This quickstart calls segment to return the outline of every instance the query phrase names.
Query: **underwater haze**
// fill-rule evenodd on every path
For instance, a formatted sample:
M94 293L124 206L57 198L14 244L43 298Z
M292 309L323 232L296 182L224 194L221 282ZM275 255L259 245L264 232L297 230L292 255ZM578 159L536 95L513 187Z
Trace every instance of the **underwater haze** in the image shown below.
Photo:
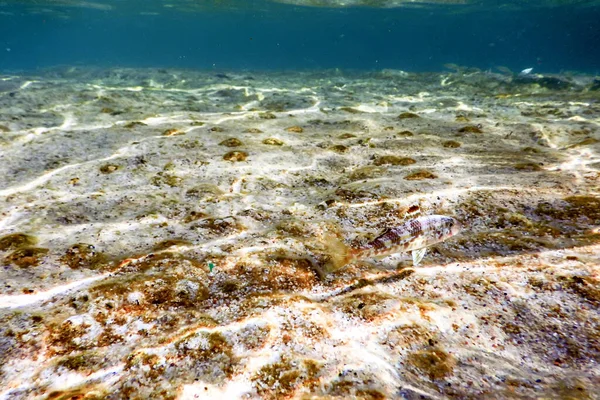
M448 400L600 399L600 4L596 1L536 0L224 0L0 1L0 399L174 399L277 400L281 399Z
M0 4L0 70L29 70L61 65L242 69L315 69L319 68L372 69L394 68L410 71L440 71L446 62L484 69L502 66L517 70L533 67L544 72L575 71L597 73L600 66L600 6L591 2L527 2L467 1L415 2L345 2L320 2L318 7L310 1L279 3L267 0L209 1L167 1L60 1L5 1ZM379 4L386 7L370 7Z

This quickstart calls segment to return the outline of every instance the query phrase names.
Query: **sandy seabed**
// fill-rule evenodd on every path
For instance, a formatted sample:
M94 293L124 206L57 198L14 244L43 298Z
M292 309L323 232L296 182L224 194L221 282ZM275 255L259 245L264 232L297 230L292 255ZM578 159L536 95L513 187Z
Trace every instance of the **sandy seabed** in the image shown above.
M34 75L0 74L0 399L88 399L243 398L360 399L598 399L600 389L600 81L585 75L516 75L457 68L452 73L416 74L390 70L369 73L331 72L226 72L167 70L57 68ZM456 217L465 227L460 235L432 247L417 268L406 254L355 263L333 270L331 261L342 246L357 246L406 220L407 209L417 206L425 213Z

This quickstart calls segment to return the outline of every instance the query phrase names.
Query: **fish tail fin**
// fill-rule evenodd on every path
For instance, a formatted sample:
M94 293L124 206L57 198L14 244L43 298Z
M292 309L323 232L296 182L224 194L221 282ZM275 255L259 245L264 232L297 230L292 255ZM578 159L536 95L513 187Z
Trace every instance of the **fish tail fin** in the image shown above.
M330 273L342 268L355 258L356 252L342 241L339 237L331 233L327 233L324 239L324 243L326 250L327 258L328 258L323 267L325 273Z

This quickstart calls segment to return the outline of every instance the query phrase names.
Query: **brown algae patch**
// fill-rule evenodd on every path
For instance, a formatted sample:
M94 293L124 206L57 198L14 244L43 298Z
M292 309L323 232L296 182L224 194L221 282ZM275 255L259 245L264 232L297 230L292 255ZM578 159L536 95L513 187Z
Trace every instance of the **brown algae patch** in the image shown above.
M287 132L296 133L301 133L305 130L302 127L298 126L292 126L285 129Z
M175 175L164 172L161 171L151 178L151 183L156 186L160 186L165 185L171 187L178 187L182 185L183 179Z
M340 107L339 110L342 111L353 114L359 114L364 113L364 112L354 108L350 107Z
M374 160L373 164L377 166L386 165L398 165L405 166L414 164L417 162L413 159L408 157L400 157L392 155L388 155L384 156L380 156Z
M404 179L407 180L419 180L432 179L436 179L437 177L436 175L429 171L424 170L422 171L418 171L405 176Z
M560 277L559 280L563 286L580 296L591 303L596 305L600 305L600 280L584 276L573 276L569 277Z
M349 148L346 146L338 144L339 145L334 145L328 148L332 151L341 154L348 152Z
M279 139L275 138L267 138L263 140L262 143L268 145L281 146L285 143Z
M220 145L228 147L238 147L243 145L243 144L239 139L235 138L229 138L227 139L222 141L218 144Z
M270 120L271 119L275 119L277 118L276 115L270 112L261 112L263 113L259 113L259 115L258 115L260 119Z
M538 215L546 216L556 220L569 220L573 221L578 218L584 217L589 219L594 223L598 223L600 220L600 198L598 197L585 195L579 195L575 196L570 196L563 199L566 204L543 202L544 203L539 203L535 210Z
M385 316L400 300L388 294L376 292L368 292L364 293L358 293L347 296L341 299L336 302L336 307L340 309L345 313L353 317L356 317L369 322L373 321Z
M226 153L223 157L223 159L227 161L236 162L244 161L248 158L248 153L241 151L233 151Z
M173 129L168 129L163 132L162 135L170 137L171 136L178 136L183 135L186 133L178 129L172 128Z
M128 123L127 123L123 126L126 128L130 129L134 128L138 126L146 126L148 125L140 121L133 121Z
M12 250L24 247L29 247L33 246L37 243L37 239L33 236L23 233L15 233L13 234L6 235L0 238L0 251L5 251Z
M310 261L306 259L294 259L276 256L266 262L264 266L244 263L238 263L231 271L232 276L236 276L239 282L232 286L230 292L238 294L243 293L255 292L262 293L276 293L282 291L294 291L310 289L318 282L318 278L314 270Z
M14 264L22 268L34 267L39 265L41 262L43 257L47 254L49 250L45 248L29 247L20 248L13 252L9 254L3 259L6 264Z
M355 169L348 174L348 178L352 180L358 180L369 179L381 176L385 171L385 169L377 166L370 165L366 165ZM344 189L339 189L342 190Z
M60 260L62 262L72 269L86 268L93 269L98 269L103 265L107 263L107 258L103 254L96 251L93 245L84 243L77 243L69 248Z
M574 148L584 146L593 145L599 143L600 143L600 140L593 138L587 138L575 144L569 146L566 148Z
M420 116L414 113L408 112L404 112L400 114L399 114L397 118L402 120L405 119L414 119L421 118Z
M107 164L100 167L100 172L102 172L104 174L109 174L114 172L118 170L120 166L112 164Z
M516 170L533 172L538 171L542 171L543 169L539 164L531 162L527 162L529 163L520 163L515 165L514 167Z
M480 126L476 125L468 125L458 129L458 132L465 133L483 133L483 131Z
M454 356L439 348L432 348L411 353L407 356L406 361L410 367L412 367L429 378L431 380L439 380L452 375L457 362Z
M461 146L461 143L457 142L458 141L448 140L450 141L446 141L443 143L443 147L448 148L457 148Z
M311 389L317 386L317 379L322 368L320 364L315 361L307 359L302 360L294 359L292 362L287 356L283 356L279 362L268 364L264 366L250 378L256 391L262 399L273 399L290 398L294 392L301 388L306 388Z
M200 331L189 335L175 342L174 346L177 352L177 356L182 358L181 363L188 368L197 376L203 377L209 381L218 381L229 378L233 375L235 366L237 359L234 355L232 344L220 332L212 331Z
M408 325L403 325L395 327L388 332L385 338L381 343L388 346L392 349L400 348L401 349L405 349L418 347L422 347L433 344L437 336L437 334L418 324L412 324Z

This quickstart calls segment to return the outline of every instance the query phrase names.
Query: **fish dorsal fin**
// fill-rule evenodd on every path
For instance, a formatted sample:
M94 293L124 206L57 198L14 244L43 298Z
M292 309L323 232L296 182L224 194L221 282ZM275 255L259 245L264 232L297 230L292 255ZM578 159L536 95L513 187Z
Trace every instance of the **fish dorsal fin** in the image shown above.
M421 261L425 255L427 251L427 248L420 248L422 249L414 250L412 251L413 265L413 266L417 266Z
M421 210L419 206L420 205L411 205L407 210L405 214L405 217L408 219L412 219L417 218L421 216Z
M379 238L387 233L392 229L390 228L385 228L380 231L379 232L373 239L374 240L378 238Z

